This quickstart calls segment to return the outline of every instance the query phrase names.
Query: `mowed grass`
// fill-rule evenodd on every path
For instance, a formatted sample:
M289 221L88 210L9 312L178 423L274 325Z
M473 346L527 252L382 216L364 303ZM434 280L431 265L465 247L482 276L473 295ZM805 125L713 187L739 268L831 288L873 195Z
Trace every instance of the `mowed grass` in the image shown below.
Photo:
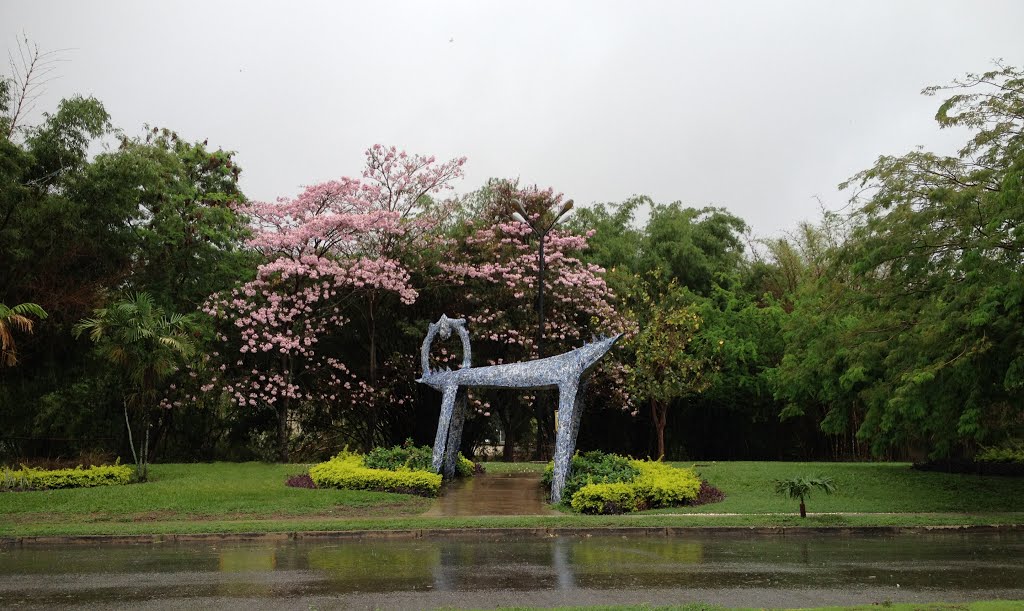
M726 499L719 503L684 509L696 513L733 513L754 514L798 511L798 502L774 493L772 481L801 475L828 476L834 480L838 491L829 496L816 489L806 503L808 512L817 513L845 512L860 513L973 513L1018 512L1024 509L1024 478L926 472L912 469L908 463L750 462L714 462L686 463L676 462L675 466L694 467L701 476L726 493ZM679 512L680 508L660 511Z
M510 473L543 473L547 463L539 462L484 462L483 465L487 473L501 474Z
M149 483L97 488L0 493L0 536L118 534L164 534L500 528L740 527L832 527L997 525L1024 524L1024 479L1017 478L917 472L899 463L803 463L727 462L696 464L699 473L727 493L726 501L705 506L663 509L617 516L560 515L537 517L426 517L421 515L433 502L422 497L363 491L299 489L283 485L288 476L305 472L307 466L251 463L176 464L153 465ZM808 500L809 518L800 519L797 502L775 495L771 480L803 474L823 475L835 478L839 491L831 497L817 492ZM492 473L543 471L543 463L490 463L485 466ZM692 463L673 463L688 468Z
M831 496L816 489L806 503L809 513L984 513L1019 512L1024 510L1024 478L914 471L909 463L762 462L670 462L674 467L693 467L700 476L723 491L727 498L722 502L695 507L667 508L643 513L722 513L755 514L790 513L798 511L798 502L774 493L773 481L803 475L832 477L838 490ZM543 463L496 463L484 463L488 472L543 472Z
M254 463L152 464L148 483L89 488L0 493L0 513L5 523L54 522L148 522L170 520L227 520L379 516L382 510L397 517L421 513L430 503L429 499L410 495L348 490L314 490L288 487L284 484L288 476L306 472L307 466Z

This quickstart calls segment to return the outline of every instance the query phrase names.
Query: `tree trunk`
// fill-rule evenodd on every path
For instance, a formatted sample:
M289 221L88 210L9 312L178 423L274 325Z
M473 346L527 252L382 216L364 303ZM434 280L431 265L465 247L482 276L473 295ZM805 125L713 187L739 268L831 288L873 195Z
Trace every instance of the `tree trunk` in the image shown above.
M377 380L377 356L375 318L375 303L373 294L371 292L368 305L368 329L369 351L369 378L371 385L375 385Z
M666 425L667 415L667 404L658 402L652 399L651 402L652 418L655 426L656 432L658 452L658 460L664 459L665 454L665 450L664 433Z
M800 516L803 518L807 518L805 504L803 498L801 498L800 503Z
M139 481L144 481L142 474L142 464L135 446L128 411L128 402L126 398L124 401L124 414L126 425L129 445L136 465L136 479Z
M369 408L370 412L365 432L363 453L369 453L374 447L375 435L379 420L378 406L372 404Z
M287 417L288 415L288 398L283 398L279 404L277 409L278 423L277 437L279 452L279 457L280 461L285 463L289 462L288 437Z
M504 434L504 442L502 458L504 462L514 462L514 441L512 421L512 416L506 411L510 408L506 407L499 412L499 418L501 422Z

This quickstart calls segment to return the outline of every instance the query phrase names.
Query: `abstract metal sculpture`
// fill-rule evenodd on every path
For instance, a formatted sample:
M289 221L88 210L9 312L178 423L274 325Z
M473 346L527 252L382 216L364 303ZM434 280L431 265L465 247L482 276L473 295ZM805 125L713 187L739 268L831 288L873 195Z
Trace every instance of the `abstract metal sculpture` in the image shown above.
M456 463L466 411L466 387L490 388L559 389L559 426L556 441L551 499L554 504L560 501L574 451L583 408L582 397L586 382L585 377L622 334L599 340L564 354L526 362L472 368L470 340L464 319L451 319L443 314L438 322L431 324L421 348L422 377L416 381L442 392L442 407L433 450L433 469L448 478L454 476ZM463 349L462 368L431 371L429 365L429 350L436 335L446 340L454 329L459 335Z

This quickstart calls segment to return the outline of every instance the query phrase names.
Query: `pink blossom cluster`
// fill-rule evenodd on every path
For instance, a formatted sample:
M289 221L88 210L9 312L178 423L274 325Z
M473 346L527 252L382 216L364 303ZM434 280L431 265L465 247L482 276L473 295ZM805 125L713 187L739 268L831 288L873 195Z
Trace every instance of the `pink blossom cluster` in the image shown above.
M537 358L535 305L537 272L539 263L537 245L529 225L520 221L505 221L477 228L466 240L463 247L471 255L468 261L443 263L442 267L454 281L466 288L464 310L456 313L465 316L470 326L475 353L491 364ZM635 325L615 308L616 298L604 279L605 269L584 262L577 255L587 247L589 236L554 228L547 234L545 244L545 357L580 346L589 339L592 332L633 334ZM599 370L595 382L623 379L622 364L609 360ZM603 384L623 409L633 411L632 402L624 390L625 384Z
M412 399L410 393L387 392L358 378L345 364L320 350L325 339L335 337L349 321L342 315L343 307L364 300L372 303L380 293L394 294L405 304L413 304L419 296L410 283L410 271L398 260L403 248L436 223L424 217L423 201L451 188L451 183L463 174L464 157L439 164L433 157L414 155L376 144L366 151L366 165L361 178L343 178L306 187L297 197L244 204L242 211L251 217L255 231L247 244L265 257L253 280L228 293L211 296L201 309L214 320L219 349L206 357L202 377L190 398L223 393L239 406L274 406L288 411L300 402L333 405L372 406L384 399L403 405ZM180 394L171 392L166 402L169 407L182 400L169 398Z

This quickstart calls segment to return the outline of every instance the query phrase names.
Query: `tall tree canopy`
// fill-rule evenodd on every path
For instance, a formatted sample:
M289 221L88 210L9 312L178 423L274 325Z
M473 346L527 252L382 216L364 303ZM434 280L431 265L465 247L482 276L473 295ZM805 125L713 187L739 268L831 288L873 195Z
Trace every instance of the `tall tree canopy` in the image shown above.
M795 312L788 334L789 351L780 373L779 393L790 401L789 413L800 413L820 402L827 403L823 426L835 430L853 423L861 439L869 442L877 454L893 448L915 448L934 457L969 452L980 443L991 443L1021 432L1024 400L1024 214L1024 72L1000 64L993 71L969 75L946 86L925 88L925 95L949 95L935 114L939 127L966 127L972 135L956 156L917 150L901 156L885 156L843 185L855 189L851 232L843 247L835 252L828 274Z

